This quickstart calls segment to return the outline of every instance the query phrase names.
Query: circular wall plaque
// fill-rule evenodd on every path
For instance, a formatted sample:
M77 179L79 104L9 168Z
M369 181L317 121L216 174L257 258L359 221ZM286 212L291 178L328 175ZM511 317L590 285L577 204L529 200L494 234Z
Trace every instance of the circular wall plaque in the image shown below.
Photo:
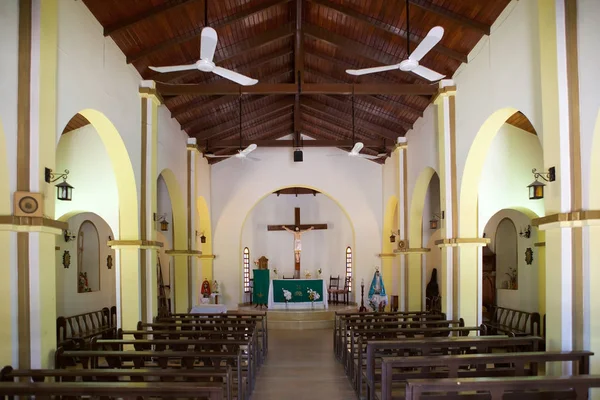
M20 200L18 204L21 211L28 214L32 214L36 212L38 210L39 204L38 206L38 201L34 198L30 196L26 196L21 199Z

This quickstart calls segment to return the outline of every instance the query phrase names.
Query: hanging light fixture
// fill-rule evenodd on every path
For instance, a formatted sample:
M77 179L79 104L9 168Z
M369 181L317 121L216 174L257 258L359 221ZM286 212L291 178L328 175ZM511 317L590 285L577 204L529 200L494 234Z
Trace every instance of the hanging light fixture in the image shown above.
M532 171L535 180L531 184L527 186L529 190L529 199L531 200L544 199L544 190L545 184L537 179L540 178L547 182L551 182L555 181L555 167L550 167L546 173L542 173L538 172L535 168Z
M400 232L398 229L397 231L393 231L391 232L391 236L389 238L391 243L393 243L395 242L395 238L396 236L400 236Z
M205 242L206 244L206 237L204 233L204 231L203 230L200 234L197 230L196 233L196 237L200 236L200 242L204 244Z
M445 213L444 215L444 211L440 212L442 213L434 213L431 220L429 221L430 223L430 229L433 230L437 230L439 227L439 220L444 219Z
M160 229L162 232L168 231L168 227L169 223L166 218L166 214L159 216L158 217L156 213L154 215L154 221L159 223Z
M72 193L73 187L66 182L66 178L68 177L69 171L65 169L64 173L58 174L53 173L51 169L45 167L45 182L50 183L55 182L61 178L63 179L63 181L55 185L57 189L57 199L63 201L72 201Z

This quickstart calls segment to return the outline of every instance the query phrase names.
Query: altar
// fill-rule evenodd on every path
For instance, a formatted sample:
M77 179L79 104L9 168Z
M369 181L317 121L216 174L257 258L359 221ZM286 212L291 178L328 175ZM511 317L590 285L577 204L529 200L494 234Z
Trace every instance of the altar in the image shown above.
M320 279L274 279L270 281L268 297L268 307L270 310L277 309L306 309L315 308L328 309L328 304L327 289L324 280ZM309 298L309 289L313 290L318 293L320 298L313 303ZM287 308L283 290L290 291L292 298L288 301Z

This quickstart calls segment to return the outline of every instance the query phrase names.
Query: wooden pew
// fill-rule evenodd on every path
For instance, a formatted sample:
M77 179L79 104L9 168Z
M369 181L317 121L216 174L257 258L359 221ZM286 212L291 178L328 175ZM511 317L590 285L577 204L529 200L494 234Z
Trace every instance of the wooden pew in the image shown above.
M55 366L63 369L80 363L84 369L98 369L103 359L109 368L123 369L130 368L142 369L153 368L163 368L173 367L185 369L193 369L198 367L215 369L226 368L222 363L233 364L234 375L237 379L238 398L248 399L251 387L249 383L254 377L252 367L248 364L248 380L244 382L243 375L242 354L241 350L234 352L200 352L178 351L93 351L89 350L77 351L65 351L60 347L55 354Z
M373 399L380 374L376 369L381 366L381 361L384 357L399 356L408 357L438 355L450 355L466 353L474 353L478 354L489 353L493 350L501 350L505 352L532 351L538 351L543 338L530 336L517 338L509 337L490 336L488 337L480 336L478 337L458 337L414 339L388 341L369 341L366 345L366 356L363 361L362 356L357 363L356 374L354 375L355 387L358 393L362 394L363 382L365 382L368 398Z
M575 365L574 374L589 374L589 360L593 353L585 351L567 351L565 352L534 352L454 355L437 356L387 357L383 358L382 367L381 393L375 392L375 400L395 400L404 399L404 388L406 380L419 379L427 379L479 377L518 376L537 376L540 366L548 362L571 362ZM393 386L394 382L401 383L398 393L393 392Z
M80 346L93 337L101 337L110 338L115 336L116 332L116 307L110 308L106 307L101 310L76 315L68 317L57 317L57 346L65 346L67 342Z
M490 321L484 321L484 323L491 332L496 332L515 335L514 336L532 335L539 336L541 335L541 323L539 313L535 312L533 313L495 306Z
M600 375L579 375L577 376L548 376L526 377L496 378L468 378L425 380L408 380L406 387L406 400L417 400L421 399L434 400L442 399L449 400L460 400L464 399L475 400L533 400L542 399L546 400L563 399L588 400L589 388L600 388Z
M79 398L90 396L100 396L135 400L140 398L177 398L219 400L223 400L223 389L219 387L209 387L205 385L196 383L183 383L147 382L143 383L137 382L112 382L108 383L88 382L48 382L42 383L20 382L0 382L0 396L35 396L39 398L54 396L67 396Z
M9 366L5 366L0 373L0 382L15 382L24 378L32 382L50 382L48 378L53 378L55 382L74 382L78 381L87 382L144 382L150 379L157 379L161 382L204 382L207 387L218 387L218 381L213 383L205 381L209 379L218 379L224 387L225 399L232 400L232 374L231 367L227 367L225 371L205 369L200 370L172 369L132 369L128 370L114 369L49 369L15 370Z

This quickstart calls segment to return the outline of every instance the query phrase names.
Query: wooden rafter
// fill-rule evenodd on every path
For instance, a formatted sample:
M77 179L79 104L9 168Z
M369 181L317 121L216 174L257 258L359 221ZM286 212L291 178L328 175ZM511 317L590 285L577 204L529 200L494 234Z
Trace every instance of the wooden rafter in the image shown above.
M229 102L233 101L233 98L230 96L221 96L209 101L202 97L193 99L191 102L184 103L174 107L171 107L171 117L176 118L181 116L200 107L204 107L204 109L210 109L217 108Z
M490 26L470 18L468 18L444 8L436 5L428 1L422 0L410 0L411 6L416 6L428 12L434 13L438 15L451 20L461 25L475 30L486 35L490 35ZM400 5L399 1L396 2Z
M383 30L394 35L403 38L405 41L407 38L407 32L401 29L389 24L358 12L351 8L338 4L332 2L328 0L309 0L309 1L331 9L381 30ZM468 59L467 55L461 53L438 44L432 49L440 54L441 54L461 62L466 63ZM411 43L417 44L422 41L423 37L418 37L412 32L410 32L410 38ZM402 61L398 60L388 64L392 64Z
M205 84L187 84L179 85L156 82L156 87L159 93L163 96L190 95L235 95L246 94L250 95L265 94L296 94L298 89L296 84L288 84L284 83L274 84L263 84L259 83L252 86L242 86L234 84L225 83ZM374 95L380 94L389 95L415 95L419 94L430 95L436 94L438 89L435 85L419 84L329 84L321 83L317 84L309 83L305 83L302 87L301 94L325 94L348 95L354 94L359 95L367 94Z
M232 155L236 154L238 149L242 148L242 149L253 143L271 142L278 138L292 134L293 124L289 122L289 124L280 125L273 128L261 131L261 133L253 138L242 140L241 145L239 139L222 140L210 142L208 144L208 149L217 149L213 154L220 155ZM213 143L227 143L227 146L213 146Z
M188 33L183 35L168 39L153 46L143 49L137 53L127 57L127 63L131 63L136 61L151 54L191 40L199 36L203 27L199 27ZM227 17L217 22L208 24L216 30L223 27L243 20L277 5L286 3L292 0L271 0L266 3L257 5L249 9Z
M269 123L272 121L265 121L266 118L272 117L274 119L281 116L273 117L272 116L283 111L289 110L293 104L288 100L285 101L280 101L262 109L260 115L246 119L245 121L243 116L242 119L242 129L250 129L255 125L262 122ZM209 139L214 136L220 136L232 132L235 134L239 129L239 121L235 119L212 127L208 129L190 133L190 136L194 136L198 138L198 140L204 140ZM288 115L291 113L287 112L283 115Z
M155 6L144 12L130 17L107 26L104 29L104 37L115 34L136 24L143 21L154 17L167 11L192 3L199 1L200 0L179 0L181 1L167 2L157 6Z
M303 30L302 17L302 0L295 0L295 29L294 52L294 62L295 70L294 81L298 87L300 89L304 81L304 42L302 28ZM294 136L295 140L299 141L302 127L300 105L300 90L298 90L294 99Z

